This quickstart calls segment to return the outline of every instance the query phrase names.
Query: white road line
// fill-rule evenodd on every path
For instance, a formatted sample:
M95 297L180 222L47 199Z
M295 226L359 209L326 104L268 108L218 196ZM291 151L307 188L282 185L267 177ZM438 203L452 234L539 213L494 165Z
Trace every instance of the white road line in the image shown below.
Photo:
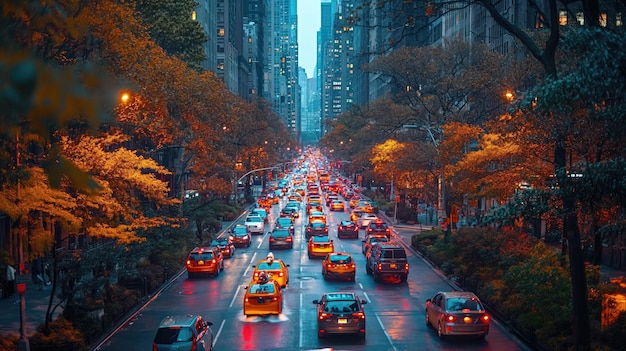
M213 340L213 342L212 346L214 347L219 337L226 321L227 320L222 320L222 321L218 330Z
M229 306L229 307L233 307L234 304L239 292L241 288L241 285L238 285L232 300L231 301L230 305Z
M380 326L388 340L389 343L394 351L397 351L397 349L393 343L390 337L381 320L378 315L379 314L375 314L376 318L378 321Z
M363 294L367 302L371 304L371 301L369 297L365 291L363 291Z
M252 265L253 264L257 253L255 252L254 252L251 258L250 263L246 268L243 273L242 276L245 277L248 273Z
M303 312L302 314L303 308L303 295L304 294L300 293L300 302L299 325L299 348L302 349L303 347L303 335L304 331L303 324ZM302 282L300 282L301 287L302 289Z

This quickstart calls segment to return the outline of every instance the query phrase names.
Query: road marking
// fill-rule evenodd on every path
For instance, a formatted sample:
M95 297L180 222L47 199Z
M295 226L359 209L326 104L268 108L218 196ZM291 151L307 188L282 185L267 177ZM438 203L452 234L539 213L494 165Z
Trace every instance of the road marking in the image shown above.
M371 301L369 297L365 291L363 291L363 294L367 301L367 302L371 304Z
M235 300L236 299L241 288L241 285L238 285L232 300L231 301L230 305L229 306L229 307L233 307Z
M222 321L218 330L218 331L213 340L212 347L214 347L216 343L219 336L220 335L226 321L227 320L222 320Z
M255 260L255 258L257 254L257 252L254 252L250 260L250 263L244 271L242 275L244 278L247 275L251 267Z
M390 344L394 351L397 351L397 349L393 343L391 338L390 337L381 320L378 315L378 314L375 313L376 318L378 321L380 326L388 340L389 344Z
M302 349L303 347L303 335L304 331L303 324L303 312L302 314L303 308L303 295L301 292L299 297L300 299L299 304L300 302L299 311L300 311L299 316L299 348ZM302 280L300 283L300 288L302 288Z

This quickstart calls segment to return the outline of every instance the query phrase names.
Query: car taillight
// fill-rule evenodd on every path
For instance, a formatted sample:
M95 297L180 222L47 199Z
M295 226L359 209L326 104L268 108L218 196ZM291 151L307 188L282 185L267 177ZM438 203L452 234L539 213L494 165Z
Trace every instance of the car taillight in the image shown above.
M292 237L287 237L286 240L288 242L292 242Z
M157 347L155 342L153 342L153 351L158 351Z
M329 313L322 313L319 315L319 319L322 320L333 316L333 314Z
M273 301L278 301L278 298L277 297L273 297L272 300Z
M272 242L276 241L275 240L274 237L271 237L271 235L269 241Z
M186 264L189 265L191 264L191 260L187 260Z
M324 231L327 232L328 232L328 228L324 228Z
M192 339L191 351L196 351L197 349L197 339L198 338L194 337Z
M481 322L485 323L489 323L490 317L487 315L483 315L483 317L482 315L480 319L481 321Z
M284 273L283 272L279 272L278 276L279 274L279 277L283 277L284 275Z
M249 302L249 298L247 296L244 300L245 303L248 303Z
M216 259L212 259L212 263L215 264L216 263Z
M352 317L363 319L365 318L365 316L363 312L356 312L358 313L354 313L353 312Z
M355 269L356 267L354 263L353 262L350 266L350 268Z
M367 230L368 232L372 232L373 231L372 228L368 228Z
M456 317L453 315L447 315L445 318L446 322L454 322L456 321Z
M405 263L405 269L404 267L405 272L408 272L409 270L409 264L407 263Z
M378 265L378 270L382 270L382 265L380 262Z

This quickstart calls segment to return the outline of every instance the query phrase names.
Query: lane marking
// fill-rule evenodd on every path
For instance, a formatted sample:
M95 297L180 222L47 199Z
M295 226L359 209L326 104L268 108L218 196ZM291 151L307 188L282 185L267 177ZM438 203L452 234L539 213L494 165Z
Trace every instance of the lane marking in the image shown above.
M255 258L257 254L257 252L254 252L250 260L250 262L244 271L242 275L243 277L247 276L247 275L255 260Z
M236 299L241 288L241 285L238 285L234 295L229 306L229 308L232 308Z
M302 314L303 306L303 295L304 294L300 293L300 307L299 312L300 310L299 317L299 348L302 349L303 347L303 340L304 336L303 335L304 331L303 324L303 312ZM302 289L302 282L300 282L301 287Z
M213 340L212 347L214 347L217 342L218 339L220 335L226 321L227 320L222 320L222 321L218 330L218 331Z
M370 305L371 303L371 301L367 293L368 292L363 291L363 294L366 300Z
M391 338L384 326L382 322L377 313L375 313L376 318L378 321L380 326L388 340L389 343L394 351L397 351L397 349L393 343Z

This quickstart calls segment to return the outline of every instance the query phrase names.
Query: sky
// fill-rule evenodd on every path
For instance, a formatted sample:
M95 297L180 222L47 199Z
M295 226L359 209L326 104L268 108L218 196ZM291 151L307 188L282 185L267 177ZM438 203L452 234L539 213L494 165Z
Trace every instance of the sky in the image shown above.
M317 57L317 34L321 25L321 17L320 13L321 9L321 0L297 0L298 30L298 56L299 66L306 70L307 77L313 78Z

